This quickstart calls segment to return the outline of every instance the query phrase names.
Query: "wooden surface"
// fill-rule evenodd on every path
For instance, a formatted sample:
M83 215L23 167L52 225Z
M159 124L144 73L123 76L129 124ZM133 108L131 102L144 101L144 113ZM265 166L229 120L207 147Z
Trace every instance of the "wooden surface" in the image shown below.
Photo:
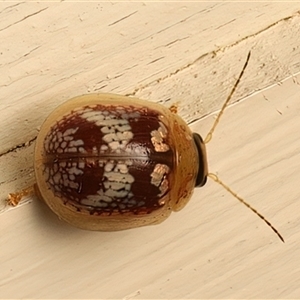
M0 36L2 43L0 61L0 142L0 207L1 249L0 298L122 298L126 299L159 298L300 298L299 180L300 76L294 76L282 84L283 79L300 71L299 3L100 3L7 3L0 3ZM210 169L269 219L285 238L285 244L255 215L210 179L205 187L196 190L191 201L184 210L173 215L161 225L114 233L88 232L73 228L61 222L37 198L28 199L15 209L6 209L4 200L7 194L34 182L32 171L32 153L39 126L52 109L69 98L89 92L110 92L131 95L160 102L167 106L177 102L180 115L190 124L193 130L205 136L213 121L214 115L197 120L221 107L250 49L252 54L249 66L232 102L274 83L278 84L233 105L228 109L207 148Z

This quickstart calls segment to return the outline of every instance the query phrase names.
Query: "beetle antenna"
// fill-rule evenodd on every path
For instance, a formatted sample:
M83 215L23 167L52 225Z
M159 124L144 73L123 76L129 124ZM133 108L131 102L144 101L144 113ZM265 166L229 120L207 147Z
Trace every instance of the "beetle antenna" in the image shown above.
M12 193L8 194L8 199L6 200L8 205L13 206L17 206L23 197L28 196L34 194L34 186L29 186L31 187L26 188L21 191L16 193Z
M251 210L259 217L275 232L282 242L285 242L283 238L276 228L261 214L254 208L238 195L233 191L224 183L220 180L216 174L212 173L208 173L207 176L217 183L219 184L233 196L246 206ZM212 127L204 140L204 143L207 144L212 138L213 133L220 120L221 116L223 115L224 111L233 95L241 79L248 64L250 57L251 52L249 51L245 62L242 70L240 74L231 91L221 109Z
M218 124L220 119L223 114L223 113L236 89L241 79L248 64L250 57L251 51L249 51L246 61L240 74L230 93L227 98L220 111L212 127L208 133L204 141L205 145L206 144L212 139L212 135L215 129Z
M219 179L217 175L209 172L207 176L219 184L237 199L246 206L250 209L264 221L271 229L275 232L282 242L285 242L283 238L276 228L261 214L254 208L238 195L233 191L225 184Z

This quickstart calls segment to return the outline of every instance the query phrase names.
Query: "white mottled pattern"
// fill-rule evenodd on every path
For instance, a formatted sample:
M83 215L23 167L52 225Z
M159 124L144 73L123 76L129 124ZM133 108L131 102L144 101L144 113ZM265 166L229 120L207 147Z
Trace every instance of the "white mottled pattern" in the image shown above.
M101 146L100 153L108 149L108 148L113 152L120 153L123 148L124 150L126 146L133 137L133 134L131 130L131 126L129 124L128 118L139 118L140 114L138 112L125 114L125 110L118 107L115 111L116 113L104 110L100 111L87 109L86 108L81 111L77 112L80 116L90 122L94 122L96 126L98 126L101 131L103 135L103 142L106 144ZM103 146L107 145L107 148L103 147Z
M159 187L160 191L160 194L157 196L160 196L164 194L167 191L168 187L168 180L166 179L166 175L168 174L170 169L169 168L167 165L163 164L156 164L152 173L151 174L151 184L155 185L155 186Z
M74 134L78 131L78 127L74 128L70 128L66 130L63 132L59 131L59 124L64 120L60 120L57 125L53 127L49 135L46 137L44 145L47 152L55 152L60 154L63 153L85 153L85 149L82 147L84 144L83 140L80 139L74 140Z
M159 121L160 126L158 129L151 132L151 141L154 146L155 150L158 152L165 152L169 150L170 149L169 147L164 141L167 136L167 130L164 124L160 122Z
M61 192L61 187L64 187L65 190L70 192L75 189L77 192L80 187L78 182L75 181L77 175L82 175L84 172L85 162L81 161L79 163L70 161L59 161L53 164L52 163L52 168L49 168L49 165L45 165L44 172L48 183L53 187L56 192Z
M132 162L128 160L126 161L118 161L110 160L104 164L103 187L98 190L96 195L90 195L80 201L82 204L95 207L107 207L108 204L113 206L113 208L125 209L127 207L133 206L136 202L132 202L133 195L131 191L131 186L134 181L134 178L129 172L128 166L132 164ZM118 199L122 199L122 202L118 203L113 200ZM139 205L144 205L144 201L143 203ZM103 162L101 162L102 167Z

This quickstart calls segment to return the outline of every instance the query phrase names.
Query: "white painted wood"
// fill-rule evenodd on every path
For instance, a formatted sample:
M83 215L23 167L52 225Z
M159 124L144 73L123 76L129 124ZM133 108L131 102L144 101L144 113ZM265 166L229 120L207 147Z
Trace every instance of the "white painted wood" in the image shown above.
M299 240L298 231L299 167L300 87L296 77L228 108L208 148L210 169L268 218L280 231L287 241L283 245L276 236L261 220L213 182L196 191L188 206L159 226L114 233L100 233L80 231L61 222L41 203L35 199L28 204L7 211L3 200L7 194L34 182L32 171L32 143L43 120L53 108L72 96L90 92L111 92L132 95L161 102L167 105L178 101L179 112L195 131L205 134L213 122L213 116L192 122L220 107L240 70L249 50L253 52L245 76L234 97L234 101L299 71L299 3L186 3L119 3L0 3L0 36L1 40L0 71L0 190L1 265L0 280L0 298L9 298L252 298L300 298Z

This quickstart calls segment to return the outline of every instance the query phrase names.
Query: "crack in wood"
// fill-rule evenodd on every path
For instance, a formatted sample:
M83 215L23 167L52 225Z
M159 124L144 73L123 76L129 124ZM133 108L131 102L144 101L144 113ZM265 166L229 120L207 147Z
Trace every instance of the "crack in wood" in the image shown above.
M10 149L2 153L0 153L0 157L1 157L12 152L15 152L16 150L28 148L36 139L37 137L36 135L35 137L24 143L20 143L22 144L17 145Z
M126 16L122 17L121 19L117 20L112 23L111 23L107 26L112 26L130 17L138 12L139 11L134 11L136 12L131 13Z
M0 31L2 31L8 28L21 22L25 20L26 20L26 19L38 14L43 11L49 8L47 7L44 8L38 11L28 15L22 18L22 19L15 22L6 26L6 27L0 29Z
M1 11L0 10L0 14L4 13L5 11L13 8L22 4L23 3L19 3L12 5L8 6Z
M283 22L287 22L295 17L300 15L300 11L297 11L297 12L290 16L281 19L258 31L253 34L248 35L237 41L233 43L226 46L220 47L217 49L211 52L203 54L195 59L191 62L160 78L154 80L136 88L131 92L126 94L126 96L136 96L136 94L142 91L150 86L154 84L159 83L189 68L205 57L210 56L215 57L218 53L223 52L225 51L223 50L229 49L243 42L244 41L254 37ZM160 32L165 30L165 29L160 31ZM196 12L194 15L197 14Z

